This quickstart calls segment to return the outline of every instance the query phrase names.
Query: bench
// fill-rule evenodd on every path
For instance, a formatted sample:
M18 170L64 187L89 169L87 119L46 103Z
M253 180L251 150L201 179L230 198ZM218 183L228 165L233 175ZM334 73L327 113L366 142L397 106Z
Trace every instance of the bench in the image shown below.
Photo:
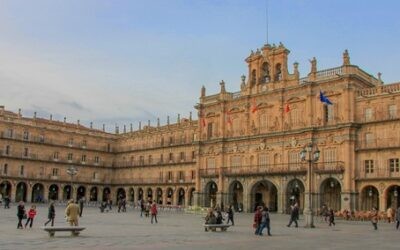
M71 232L71 235L74 236L78 236L81 230L82 231L86 228L84 227L68 226L66 227L42 227L43 230L47 232L48 232L50 237L54 237L56 231L57 232Z
M204 224L205 231L211 230L211 231L215 232L218 227L221 231L227 231L227 227L228 228L231 226L227 224Z

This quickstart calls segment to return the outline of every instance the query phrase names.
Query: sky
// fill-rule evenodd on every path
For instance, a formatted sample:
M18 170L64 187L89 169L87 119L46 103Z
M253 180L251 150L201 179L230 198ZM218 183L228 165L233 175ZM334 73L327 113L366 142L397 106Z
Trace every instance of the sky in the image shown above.
M300 77L306 76L310 69L309 59L316 56L319 70L341 65L343 50L349 49L351 62L373 75L382 72L382 78L385 83L399 82L400 40L400 19L398 15L400 1L337 0L333 1L309 0L155 0L151 1L103 0L0 0L0 104L15 112L21 107L24 116L31 116L36 110L38 117L48 117L53 114L54 119L62 120L65 116L70 123L79 120L86 126L93 120L94 127L101 128L104 122L108 131L113 131L116 124L121 128L125 124L133 123L135 130L140 120L145 125L149 119L154 126L158 117L164 125L168 115L172 123L176 121L178 113L187 118L192 111L194 120L197 114L193 106L199 102L200 90L203 84L207 90L207 95L219 92L219 82L224 79L227 91L234 92L239 91L241 74L247 75L247 66L244 60L252 51L262 47L267 41L267 29L266 6L268 6L268 43L283 43L291 52L289 56L289 71L292 72L292 62L299 62Z

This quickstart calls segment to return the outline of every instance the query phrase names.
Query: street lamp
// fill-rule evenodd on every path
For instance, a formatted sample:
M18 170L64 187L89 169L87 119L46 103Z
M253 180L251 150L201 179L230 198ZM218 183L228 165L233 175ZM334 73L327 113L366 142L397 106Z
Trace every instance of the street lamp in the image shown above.
M73 198L73 176L77 174L78 172L78 171L74 166L70 166L66 171L69 176L70 174L71 180L71 198Z
M306 224L305 227L308 228L314 228L314 218L312 199L313 188L312 183L312 164L318 161L320 156L320 152L316 144L312 143L309 143L308 145L304 147L300 153L300 157L303 162L307 161L308 163L308 193L308 205L305 209L304 211Z

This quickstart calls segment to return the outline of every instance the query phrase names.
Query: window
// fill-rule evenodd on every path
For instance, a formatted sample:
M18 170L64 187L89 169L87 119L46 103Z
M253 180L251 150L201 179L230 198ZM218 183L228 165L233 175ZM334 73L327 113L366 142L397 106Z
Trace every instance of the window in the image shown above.
M73 154L72 153L68 153L68 156L67 157L68 161L72 161L73 159Z
M99 156L95 156L94 159L95 163L99 163Z
M279 62L277 65L276 63L275 70L275 76L274 81L278 81L282 80L282 74L281 65Z
M169 153L169 162L173 162L174 160L174 158L173 153Z
M167 175L168 173L168 181L171 182L173 177L172 171L168 171Z
M52 171L52 176L58 176L58 168L53 168Z
M268 164L268 155L266 154L260 154L258 158L258 161L259 167L266 168Z
M372 108L366 108L364 111L365 121L371 121L372 119L373 111L372 113Z
M179 171L179 180L182 181L184 180L184 172L183 171Z
M210 169L216 168L215 167L215 158L208 158L207 161L207 168Z
M232 156L231 159L231 167L235 168L240 167L241 167L242 157L240 156Z
M82 163L85 163L86 161L86 155L82 155L81 159Z
M45 139L44 140L44 135L39 135L39 141L40 143L44 143Z
M364 161L365 173L373 173L374 171L374 161L372 160L366 160Z
M209 124L208 122L207 129L207 139L209 139L213 137L213 124L211 121Z
M184 152L180 152L180 161L184 161L185 159L185 153Z
M191 179L194 180L196 176L195 172L193 169L191 172Z
M397 118L397 106L395 105L390 105L389 108L389 119L393 119Z
M400 171L400 165L399 158L392 158L394 159L389 159L389 162L390 172L398 172L396 173L400 172L399 169Z
M20 167L20 171L19 172L20 176L23 176L24 174L24 165L21 165Z
M29 132L28 131L24 131L23 134L23 140L29 140Z
M289 156L288 154L289 160L288 158L289 162L289 168L292 169L296 169L301 166L300 165L299 163L301 159L300 158L299 152L295 151L289 152Z
M160 157L160 163L163 163L164 162L163 158L163 154L161 154Z
M194 162L196 158L195 151L192 151L192 159Z
M69 138L68 143L69 146L72 146L73 144L73 138Z
M374 135L373 133L367 133L366 132L365 137L366 146L373 146L375 142Z
M144 164L144 156L140 156L139 161L139 163L142 167Z
M164 138L162 136L160 144L162 146L164 146Z
M7 129L6 137L11 138L13 138L13 129L9 128L11 129Z
M6 175L7 175L8 171L8 164L6 164L8 163L4 164L3 170L3 174Z
M97 172L93 172L93 180L97 180L98 178L98 173Z
M28 148L24 148L23 155L23 157L28 157L29 155L29 149Z
M171 136L170 135L169 141L169 145L172 145L174 142L174 138Z
M324 104L324 116L325 122L330 122L334 120L334 105L328 105Z
M11 149L10 145L7 145L5 151L5 155L10 155L11 151Z
M53 157L54 160L58 160L59 156L59 152L54 152Z
M148 163L151 164L152 164L153 160L152 159L152 155L149 155L148 158Z
M328 148L324 150L323 159L324 162L335 162L336 160L336 148Z
M159 173L159 181L162 182L163 180L163 173L161 170Z
M253 70L251 74L251 85L255 85L256 83L256 70Z
M84 140L82 142L82 147L85 148L86 148L87 144L87 142L88 141Z
M267 114L261 114L259 118L260 128L261 132L266 132L267 130Z

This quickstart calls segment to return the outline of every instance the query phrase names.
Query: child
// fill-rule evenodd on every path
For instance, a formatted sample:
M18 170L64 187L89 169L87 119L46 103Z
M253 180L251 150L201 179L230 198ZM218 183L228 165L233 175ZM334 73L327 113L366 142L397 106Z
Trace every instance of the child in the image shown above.
M30 221L30 228L32 228L32 226L33 220L37 213L36 210L36 206L34 205L33 204L28 212L28 218L25 224L25 229Z

